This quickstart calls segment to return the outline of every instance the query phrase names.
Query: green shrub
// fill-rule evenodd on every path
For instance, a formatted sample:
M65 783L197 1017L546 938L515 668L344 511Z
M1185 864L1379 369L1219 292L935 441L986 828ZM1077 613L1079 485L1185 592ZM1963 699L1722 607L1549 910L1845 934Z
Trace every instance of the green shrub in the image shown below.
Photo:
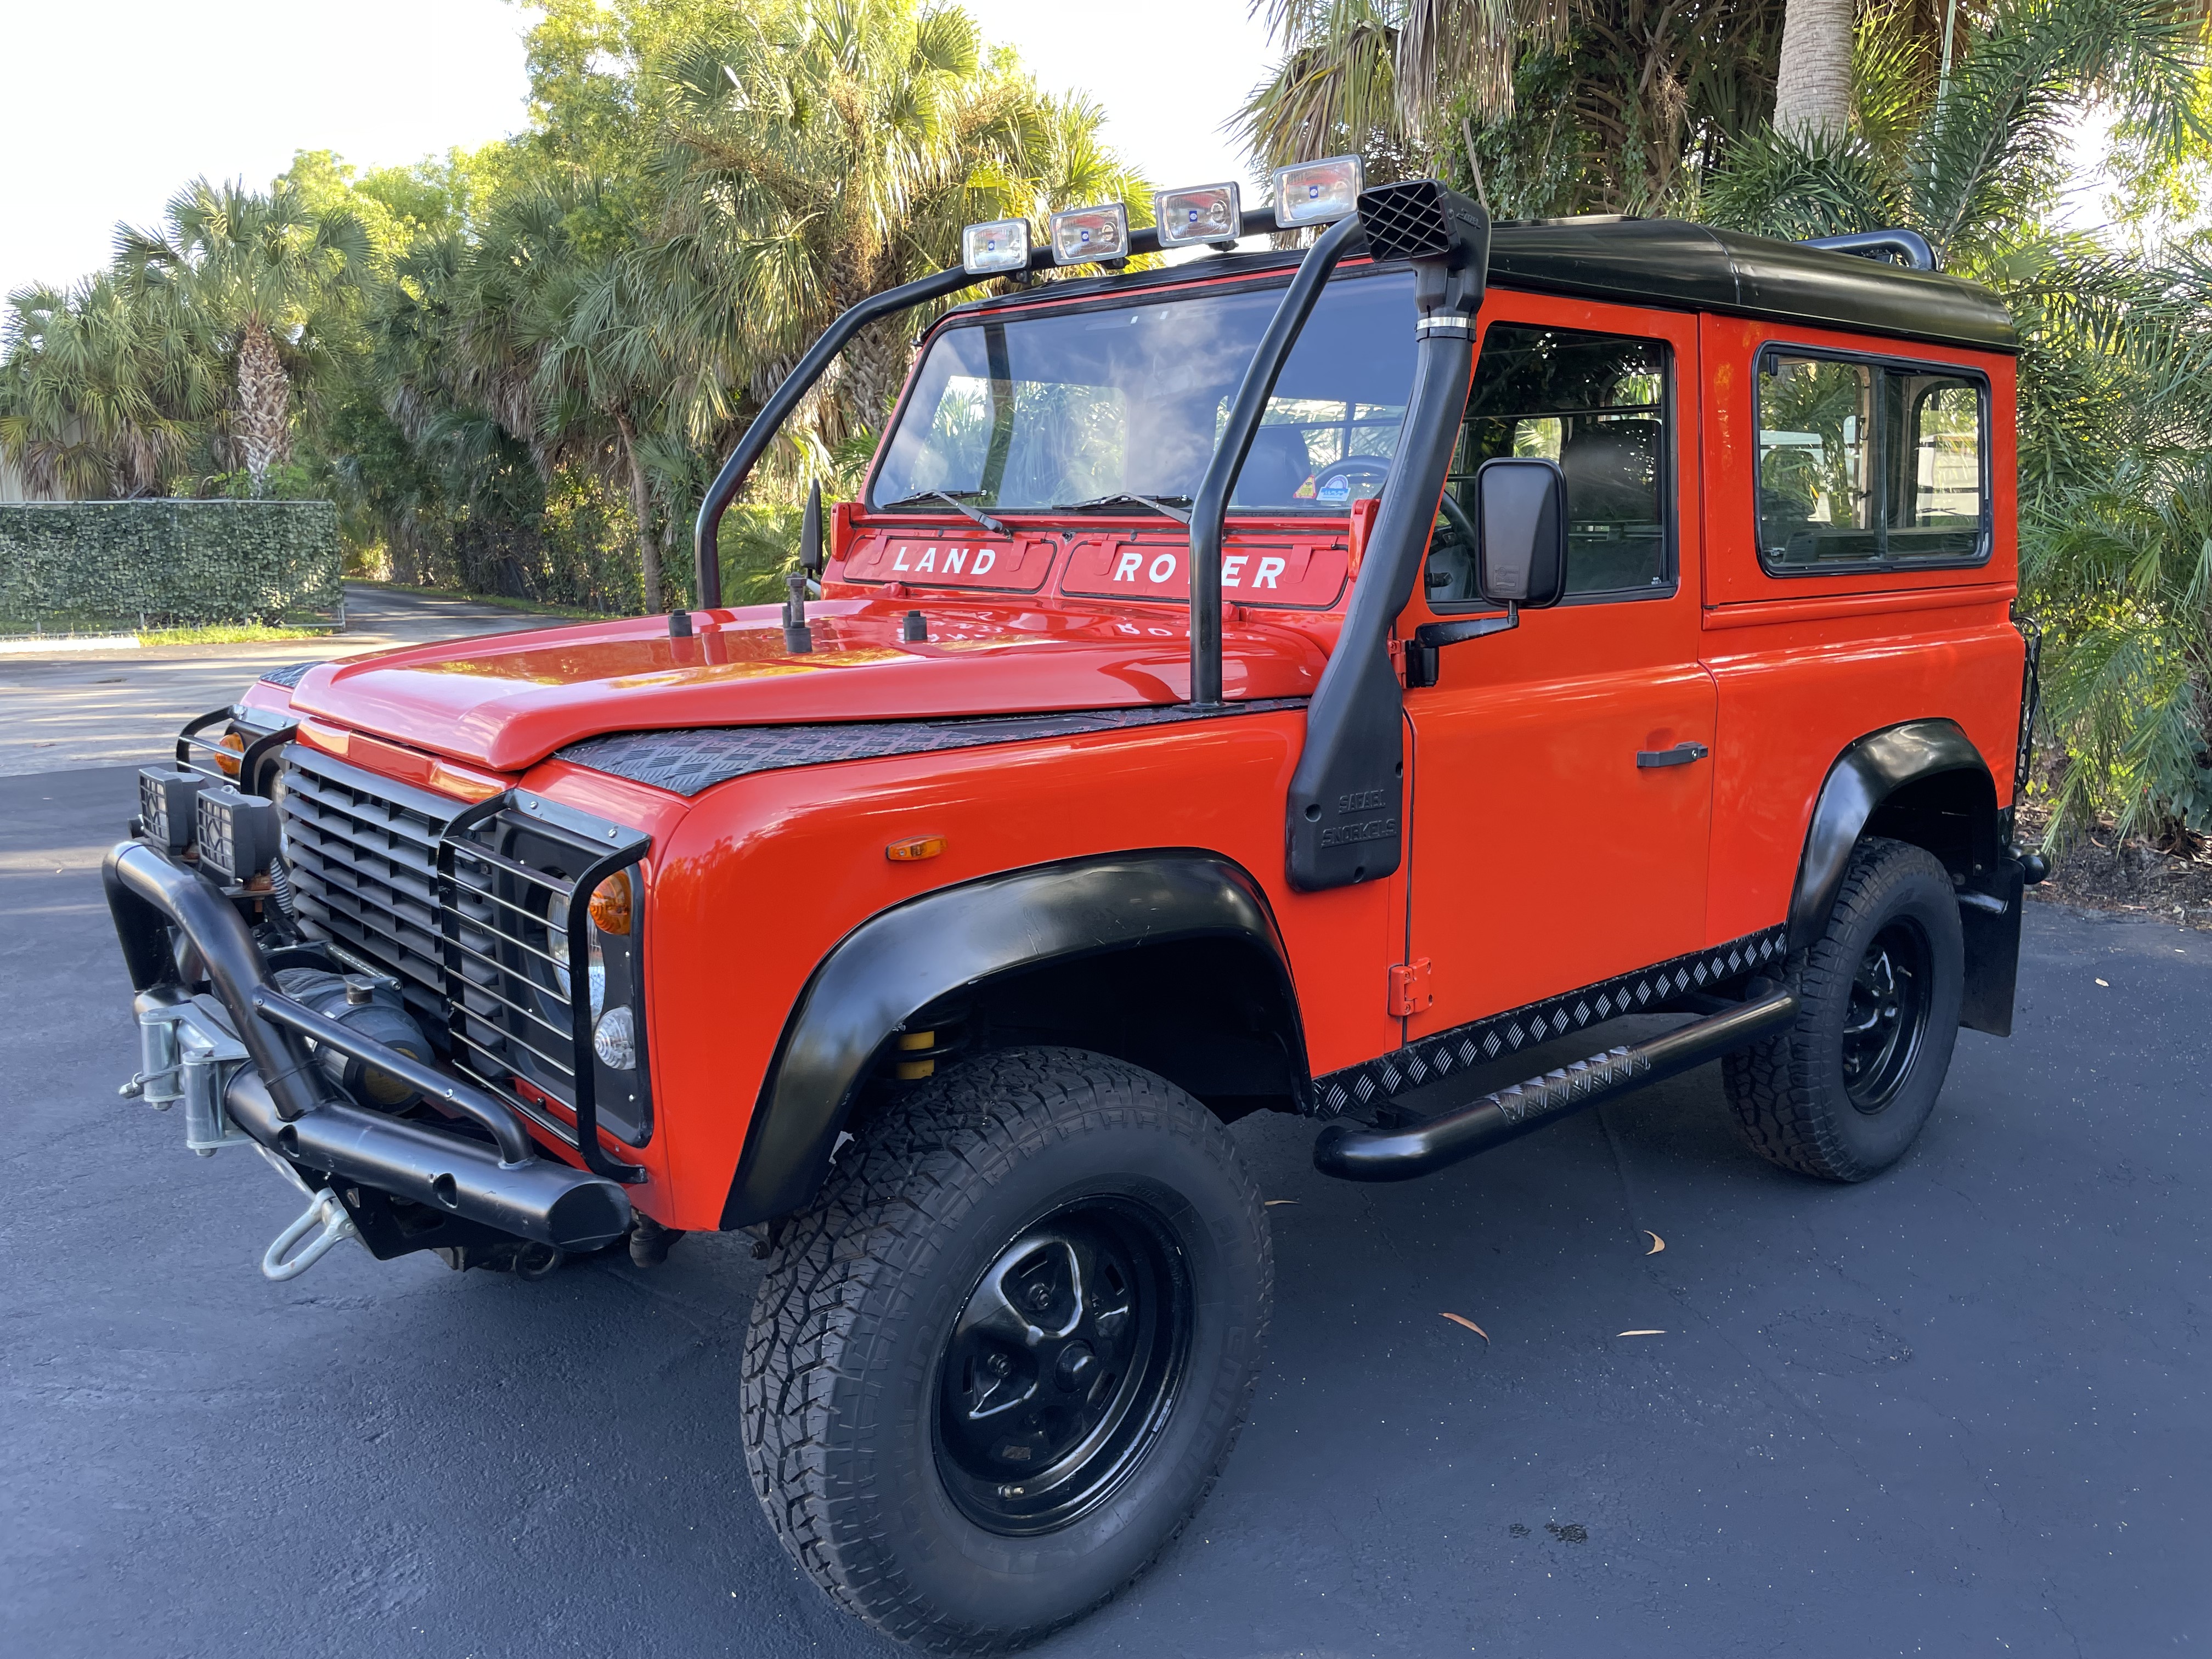
M342 602L341 556L336 509L325 501L160 500L0 504L0 633L90 631L109 627L198 627L227 623L276 625L334 615Z

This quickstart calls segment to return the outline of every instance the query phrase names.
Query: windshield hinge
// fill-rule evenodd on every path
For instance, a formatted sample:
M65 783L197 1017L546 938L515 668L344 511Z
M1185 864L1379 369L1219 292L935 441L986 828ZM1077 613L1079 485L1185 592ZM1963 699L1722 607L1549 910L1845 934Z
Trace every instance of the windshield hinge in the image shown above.
M1431 958L1419 957L1407 963L1394 965L1389 969L1389 1014L1395 1018L1407 1018L1426 1011L1434 1002L1431 977Z

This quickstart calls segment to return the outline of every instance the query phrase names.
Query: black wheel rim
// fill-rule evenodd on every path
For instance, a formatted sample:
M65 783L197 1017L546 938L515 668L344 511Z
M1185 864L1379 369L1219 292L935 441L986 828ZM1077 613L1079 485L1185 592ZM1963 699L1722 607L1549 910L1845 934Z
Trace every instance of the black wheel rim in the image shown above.
M1138 1465L1171 1415L1190 1340L1192 1300L1183 1258L1166 1223L1148 1206L1128 1198L1100 1196L1063 1206L1026 1228L987 1267L957 1316L939 1367L935 1441L936 1462L947 1491L968 1518L1001 1535L1034 1534L1066 1527L1104 1502Z
M1879 932L1855 969L1844 1025L1842 1052L1843 1079L1850 1103L1862 1113L1877 1113L1892 1103L1911 1070L1924 1035L1930 1003L1932 953L1925 934L1913 921L1899 917Z

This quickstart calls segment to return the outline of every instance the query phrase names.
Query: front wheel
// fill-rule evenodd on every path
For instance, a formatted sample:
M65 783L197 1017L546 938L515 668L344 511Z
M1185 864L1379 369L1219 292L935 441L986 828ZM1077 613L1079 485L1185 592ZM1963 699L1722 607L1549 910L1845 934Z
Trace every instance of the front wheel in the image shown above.
M1790 969L1789 979L1800 1000L1800 1013L1789 1030L1725 1058L1723 1073L1731 1106L1749 1145L1769 1161L1804 1174L1839 1182L1862 1182L1894 1163L1917 1138L1944 1080L1956 1038L1964 981L1963 938L1954 890L1941 862L1922 848L1870 836L1856 849L1822 936Z
M1137 1574L1182 1526L1227 1457L1256 1377L1273 1279L1271 1247L1260 1197L1220 1125L1200 1103L1152 1073L1082 1050L1032 1047L986 1054L901 1097L860 1128L816 1205L784 1228L756 1299L746 1344L742 1404L749 1469L773 1527L799 1564L841 1603L890 1636L945 1650L1000 1650L1032 1640L1098 1604Z

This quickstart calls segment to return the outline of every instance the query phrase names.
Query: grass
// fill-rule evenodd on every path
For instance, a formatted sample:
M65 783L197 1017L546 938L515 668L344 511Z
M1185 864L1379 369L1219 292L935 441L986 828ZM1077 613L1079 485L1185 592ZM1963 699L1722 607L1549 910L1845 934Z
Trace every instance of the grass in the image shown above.
M330 630L273 627L257 624L219 624L200 627L135 630L140 645L145 647L182 645L238 644L330 638Z
M605 620L609 613L586 608L451 588L422 586L349 575L344 580L349 584L409 594L460 601L526 613L557 615L576 618Z

